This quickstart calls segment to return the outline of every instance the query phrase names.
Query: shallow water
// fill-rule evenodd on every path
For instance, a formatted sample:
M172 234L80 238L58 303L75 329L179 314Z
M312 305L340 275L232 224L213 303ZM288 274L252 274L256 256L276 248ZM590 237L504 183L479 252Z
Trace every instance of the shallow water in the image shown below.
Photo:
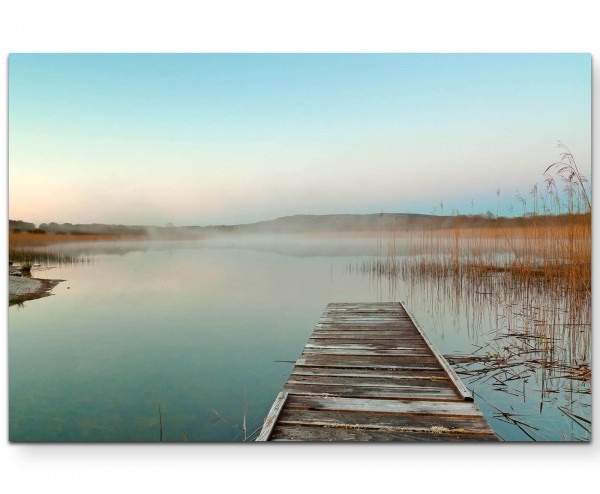
M38 271L37 276L67 280L53 289L53 296L9 308L9 425L11 441L158 441L160 432L158 407L160 402L164 441L214 441L243 441L243 418L246 414L247 436L258 430L274 399L299 356L322 311L329 302L373 301L403 301L443 354L466 354L491 342L501 326L491 306L468 307L426 282L412 283L367 277L348 267L375 253L372 238L248 237L186 242L139 242L66 245L65 250L93 255L93 262ZM518 393L510 394L489 382L465 383L476 392L476 401L494 430L505 440L532 440L554 440L590 440L591 425L578 424L559 409L560 405L591 421L591 395L574 392L542 393L541 372L539 378L529 379ZM499 410L516 414L528 425L519 427L503 418Z

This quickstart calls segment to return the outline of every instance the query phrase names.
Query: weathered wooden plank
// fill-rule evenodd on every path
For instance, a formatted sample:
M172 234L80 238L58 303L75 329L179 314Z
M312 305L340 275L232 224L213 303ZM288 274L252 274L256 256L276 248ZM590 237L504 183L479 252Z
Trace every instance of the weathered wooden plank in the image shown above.
M288 393L281 391L278 395L269 412L264 422L263 427L259 435L256 440L256 442L262 442L267 441L272 433L274 427L278 417L281 412L286 401L288 397Z
M418 368L435 369L440 368L439 362L432 356L428 356L415 358L400 356L362 356L328 355L303 355L297 360L296 365L307 366L346 367L373 368Z
M341 314L342 315L348 313L367 313L375 315L375 316L389 314L400 317L407 315L399 310L399 306L393 307L394 306L384 307L369 308L365 306L363 307L357 307L335 308L328 307L322 314L321 317L331 317L335 315Z
M374 306L393 306L397 307L399 304L399 302L381 301L375 302L329 302L327 307L340 307L361 306L365 306L369 307Z
M359 320L356 318L350 318L346 320L319 320L315 328L329 328L337 326L352 327L362 328L368 330L378 327L386 327L394 329L409 329L414 330L409 320L392 320L386 321L369 319Z
M345 343L339 344L328 342L312 342L309 340L304 349L330 349L353 350L408 350L412 351L426 349L428 354L430 354L429 348L427 346L423 345L419 348L412 345L406 346L395 344L373 344L362 341L353 343Z
M325 375L321 373L310 375L296 373L292 373L289 377L287 383L325 384L336 385L360 387L388 387L392 388L419 387L431 387L456 391L453 383L448 379L433 378L429 379L423 379L407 377L400 379L394 376L380 375L371 372L367 374L358 376L338 375Z
M302 355L335 355L358 356L396 356L427 357L432 356L431 352L420 349L418 350L405 348L395 349L377 349L335 348L311 347L309 348L305 348Z
M326 312L327 314L341 312L352 312L356 311L365 312L380 312L389 311L395 313L399 313L398 308L399 304L396 302L391 304L375 305L370 304L358 305L332 306L331 305L327 306Z
M368 313L348 312L349 313L327 314L319 318L319 322L330 320L337 321L352 321L354 320L359 321L363 320L368 322L373 321L382 321L386 322L403 321L410 322L409 317L406 313L401 315L397 312L379 313L366 314Z
M346 316L342 317L321 318L317 321L317 325L327 326L336 324L349 325L363 326L367 328L376 324L389 325L404 327L408 327L412 324L409 318L402 318L390 317L382 318L370 317Z
M396 326L392 326L374 325L370 328L365 328L364 326L342 325L332 325L328 326L322 325L315 328L316 333L340 332L361 334L363 337L367 337L373 334L381 333L388 334L399 337L407 337L418 338L419 336L418 332L413 328L400 328Z
M337 323L358 324L365 323L369 324L374 323L410 325L411 321L408 315L402 317L395 315L388 315L384 316L380 315L372 315L347 314L343 315L339 315L323 317L319 318L318 323L321 324Z
M385 413L375 414L371 412L347 412L306 410L286 408L279 416L278 423L285 424L308 425L312 424L335 425L351 427L355 426L373 429L400 428L418 431L446 430L448 431L457 430L473 433L493 433L491 427L479 417L460 417L444 415L426 415L392 414Z
M286 408L294 408L318 410L354 411L402 414L445 415L481 417L482 413L474 403L465 401L455 402L446 402L407 400L373 399L318 396L298 396L290 394L287 401Z
M308 369L317 367L326 368L333 370L349 369L354 370L367 370L380 372L385 371L412 371L413 374L416 371L420 371L426 374L430 374L433 371L437 371L441 369L439 366L426 367L426 366L419 367L415 366L407 366L376 363L351 364L339 362L335 363L312 362L302 359L296 362L296 366Z
M408 334L410 333L403 334L393 330L378 330L367 333L359 331L333 330L327 330L325 331L314 331L310 338L357 338L361 340L364 339L394 339L398 341L408 340L409 341L423 341L415 334Z
M355 304L333 305L328 305L326 309L325 314L338 311L352 311L356 310L367 311L378 310L376 311L389 310L395 310L395 312L398 312L399 302L391 302L387 303L375 303Z
M309 340L318 339L344 339L364 341L368 344L374 340L387 340L406 343L412 345L418 345L428 347L418 333L400 332L396 330L384 330L380 329L368 332L353 330L343 330L336 329L332 330L315 330ZM359 342L353 341L350 343L357 343Z
M338 343L357 344L388 345L417 348L429 348L423 341L412 337L408 338L396 337L392 335L371 335L367 338L361 338L357 335L345 333L339 334L319 334L313 333L308 341L311 343L322 344L333 344Z
M336 330L334 329L342 330L375 331L379 330L390 331L397 331L404 332L408 331L417 333L414 327L407 324L403 324L398 322L388 322L384 323L368 322L362 322L358 323L349 321L344 323L340 322L325 323L319 322L315 327L316 330Z
M331 308L327 308L323 316L324 317L336 317L337 315L354 314L364 314L368 315L377 314L398 314L398 307L388 306L390 307L374 307L370 308L365 306L366 307Z
M429 347L424 342L417 340L394 340L390 339L384 340L376 340L366 339L358 340L354 339L334 338L325 339L323 338L310 338L307 343L306 347L310 348L327 347L367 349L373 348L376 349L411 349L415 350L422 349L429 351Z
M348 398L381 398L428 401L433 400L456 401L463 402L462 398L455 389L422 386L384 387L374 387L336 384L318 384L289 381L284 385L284 390L291 394L298 395L310 394L315 395L319 395L336 396Z
M351 318L346 319L341 319L321 320L317 323L317 327L346 326L360 327L366 329L371 329L374 327L389 327L403 329L412 329L409 319L403 320L391 319L387 320L367 319Z
M370 338L379 335L386 335L393 338L420 340L420 336L414 328L410 329L402 330L398 328L388 328L379 326L375 326L371 329L367 329L359 327L345 327L337 326L328 328L322 327L316 327L313 333L314 336L325 335L334 335L338 333L345 333L351 335L358 336L362 338Z
M308 366L295 366L291 375L299 375L312 376L316 375L329 376L362 377L384 377L395 380L411 379L436 380L450 381L449 377L441 367L436 369L408 368L374 369L370 368L363 369L357 368L330 367Z
M410 319L404 319L393 317L361 317L345 316L347 317L324 318L319 320L319 325L333 325L337 324L358 325L364 325L365 327L377 325L393 325L402 326L403 324L406 326L410 324Z
M393 307L398 307L400 302L388 302L379 301L377 302L332 302L328 303L327 308L337 308L342 307L340 308L349 307L365 307L369 308L374 307L384 307L388 306Z
M355 316L369 318L403 318L407 317L407 313L399 311L399 307L395 309L391 308L386 310L382 309L369 311L364 309L340 310L327 310L321 315L321 319L341 317L341 318Z
M274 441L284 440L293 441L320 442L345 441L428 441L458 442L469 441L497 441L496 435L491 434L445 433L419 432L410 432L390 430L386 431L363 430L351 428L329 427L320 427L296 425L277 425L272 437Z
M380 319L391 318L401 319L407 317L407 313L400 311L398 307L394 308L371 310L362 309L342 310L327 310L321 315L320 319L359 317L366 318L382 318Z

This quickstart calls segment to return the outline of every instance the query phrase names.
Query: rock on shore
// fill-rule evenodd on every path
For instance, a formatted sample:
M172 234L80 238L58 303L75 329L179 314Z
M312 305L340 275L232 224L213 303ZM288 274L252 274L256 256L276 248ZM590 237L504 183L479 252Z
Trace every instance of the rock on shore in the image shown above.
M9 305L21 303L28 300L32 300L51 295L50 291L62 280L53 280L39 279L9 275L9 284L8 288L9 296Z

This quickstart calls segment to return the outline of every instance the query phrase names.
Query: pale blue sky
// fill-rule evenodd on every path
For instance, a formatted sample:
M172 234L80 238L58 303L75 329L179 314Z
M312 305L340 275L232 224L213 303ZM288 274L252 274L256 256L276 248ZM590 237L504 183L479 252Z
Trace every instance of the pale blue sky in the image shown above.
M558 157L557 138L569 146L584 174L591 174L591 56L586 54L534 55L393 55L291 55L36 55L14 54L9 56L9 217L39 223L48 221L194 225L243 223L293 214L401 212L430 213L442 200L447 214L453 209L466 212L496 210L496 188L500 188L501 215L514 199L516 188L525 193L542 178L543 169Z

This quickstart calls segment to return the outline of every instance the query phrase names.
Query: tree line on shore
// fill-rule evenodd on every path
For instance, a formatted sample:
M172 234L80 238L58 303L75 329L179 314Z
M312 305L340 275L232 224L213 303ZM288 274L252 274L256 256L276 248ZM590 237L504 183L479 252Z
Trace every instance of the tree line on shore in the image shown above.
M9 220L9 232L21 232L80 235L92 234L115 235L150 235L210 234L295 233L328 232L394 231L411 231L427 229L503 227L524 226L531 224L540 226L546 223L553 225L586 222L590 221L590 212L555 215L528 215L516 217L495 217L491 214L477 215L454 215L450 216L395 213L385 213L361 215L355 214L313 215L298 215L279 218L255 223L235 225L187 226L151 226L108 224L41 223L38 228L34 223L19 220Z

